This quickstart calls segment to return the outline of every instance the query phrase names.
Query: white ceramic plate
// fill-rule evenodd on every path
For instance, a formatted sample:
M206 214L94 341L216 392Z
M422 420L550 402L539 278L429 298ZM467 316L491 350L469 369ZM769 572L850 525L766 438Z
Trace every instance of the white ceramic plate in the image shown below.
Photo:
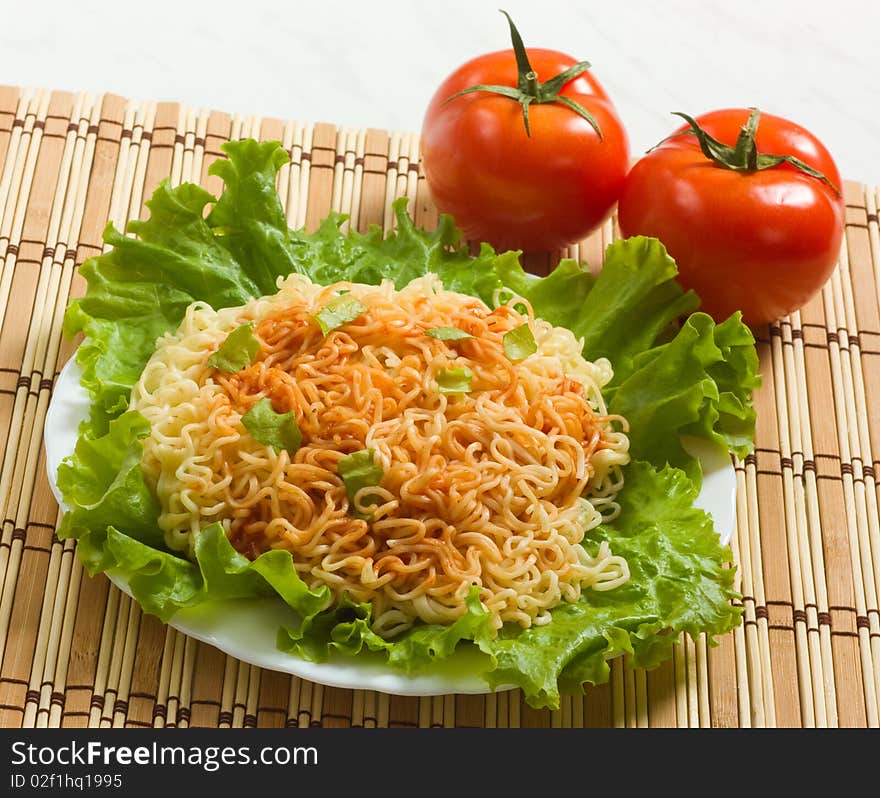
M393 694L422 696L455 693L485 693L491 691L480 675L486 660L472 647L463 647L428 674L409 675L384 663L380 656L367 652L355 658L338 655L323 663L311 663L276 649L276 634L280 625L296 621L295 612L281 601L270 598L216 602L209 606L180 610L170 621L170 626L242 660L261 667L288 673L326 685L356 689L369 689ZM80 384L80 372L72 358L60 373L47 413L44 434L49 482L59 503L63 505L56 483L58 465L74 451L79 423L88 416L90 404L87 394ZM705 476L697 505L711 514L722 541L728 542L735 525L735 473L727 454L698 440L684 440L685 447L701 460ZM118 574L108 573L110 580L127 593L127 584Z

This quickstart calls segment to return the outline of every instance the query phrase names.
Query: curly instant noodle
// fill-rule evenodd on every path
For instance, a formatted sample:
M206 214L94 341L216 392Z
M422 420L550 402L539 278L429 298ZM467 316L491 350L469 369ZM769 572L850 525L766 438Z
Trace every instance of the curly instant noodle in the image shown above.
M476 298L448 291L430 274L397 291L389 281L377 286L343 283L320 287L297 275L284 280L278 294L216 312L202 302L191 305L178 331L163 337L132 393L132 406L149 420L152 430L144 445L143 468L161 503L160 524L171 549L190 552L201 528L219 520L235 548L250 559L270 549L290 550L299 575L311 587L326 584L334 594L371 602L373 629L391 636L417 622L450 624L465 611L465 599L474 585L496 628L508 621L525 627L550 621L549 610L563 601L576 601L584 589L609 590L629 579L626 562L603 543L590 544L588 531L619 512L614 497L622 485L621 468L629 459L625 420L607 415L600 388L612 377L608 361L586 362L572 333L536 318L524 300L513 298L492 310ZM303 440L295 453L258 442L241 420L264 397L278 414L293 412ZM260 349L250 365L230 374L207 363L234 329L250 321ZM382 478L349 498L338 464L347 455L369 449ZM325 332L315 318L338 297L351 297L363 306L359 316ZM535 340L534 353L512 361L503 336L527 324ZM469 375L466 384L446 393L442 379L448 374ZM447 341L428 333L448 327L470 336Z

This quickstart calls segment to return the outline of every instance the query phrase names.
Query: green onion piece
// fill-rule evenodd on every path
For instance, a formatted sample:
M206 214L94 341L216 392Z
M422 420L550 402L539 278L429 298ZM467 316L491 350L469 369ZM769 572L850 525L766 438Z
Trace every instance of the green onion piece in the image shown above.
M329 332L357 318L367 310L362 303L352 296L345 294L334 299L325 306L314 317L325 335Z
M472 335L458 328L447 326L425 330L425 334L438 340L449 341L461 340L473 338Z
M252 364L260 349L260 343L253 333L254 322L249 322L240 326L231 332L220 347L208 358L207 365L227 373L234 373Z
M514 361L522 360L537 352L537 346L531 329L527 322L503 334L503 343L505 354L509 360Z
M275 413L270 398L264 397L257 402L241 419L245 427L258 442L273 447L276 453L286 449L292 456L300 448L302 436L295 419L293 411L283 414Z
M441 369L437 374L436 379L440 393L447 394L460 394L469 392L471 388L472 372L466 367L456 367L458 368Z
M357 517L365 519L370 517L356 510L354 502L356 494L363 488L377 486L384 475L383 468L374 462L374 449L365 449L347 455L340 459L337 469L344 482L350 506L350 513Z

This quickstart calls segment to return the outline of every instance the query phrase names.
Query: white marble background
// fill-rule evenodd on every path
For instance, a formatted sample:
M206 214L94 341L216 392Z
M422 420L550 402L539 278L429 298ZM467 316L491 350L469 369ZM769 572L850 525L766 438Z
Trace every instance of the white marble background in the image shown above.
M505 21L497 10L500 4L513 15L527 45L551 47L592 62L594 72L615 100L637 155L663 137L678 123L668 112L682 110L695 114L729 105L754 106L798 121L821 138L831 150L844 177L880 185L880 4L875 0L838 0L834 3L805 0L689 0L596 2L592 0L446 0L311 0L307 3L260 0L193 2L182 0L46 1L0 0L0 84L115 93L139 99L178 100L194 106L267 116L414 131L420 128L424 107L439 81L456 66L476 54L510 46Z

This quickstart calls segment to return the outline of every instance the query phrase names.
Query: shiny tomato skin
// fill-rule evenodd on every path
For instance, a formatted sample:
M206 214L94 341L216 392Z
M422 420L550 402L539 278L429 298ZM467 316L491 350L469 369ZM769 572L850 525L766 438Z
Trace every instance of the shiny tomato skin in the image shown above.
M590 123L560 103L532 104L529 109L531 136L526 135L521 106L516 100L486 92L471 93L444 104L445 100L461 90L477 84L517 86L517 68L512 49L482 55L461 66L442 83L429 103L422 128L421 157L429 191L439 212L451 214L468 240L489 242L498 250L550 251L582 239L611 215L630 163L627 134L605 90L588 71L565 85L560 93L578 102L594 116L604 136L601 141ZM546 81L576 63L573 58L552 50L530 48L526 51L540 81Z
M740 309L747 324L754 327L771 322L803 306L822 288L836 265L842 240L846 203L830 186L787 163L749 174L717 166L702 153L694 135L676 135L645 155L630 171L619 201L618 218L623 236L649 235L661 240L679 267L679 283L699 293L703 309L719 321ZM759 153L793 155L824 174L836 187L841 188L840 175L831 156L819 140L805 129L781 117L761 113L755 140ZM697 117L698 124L717 140L733 146L750 109L723 109Z

